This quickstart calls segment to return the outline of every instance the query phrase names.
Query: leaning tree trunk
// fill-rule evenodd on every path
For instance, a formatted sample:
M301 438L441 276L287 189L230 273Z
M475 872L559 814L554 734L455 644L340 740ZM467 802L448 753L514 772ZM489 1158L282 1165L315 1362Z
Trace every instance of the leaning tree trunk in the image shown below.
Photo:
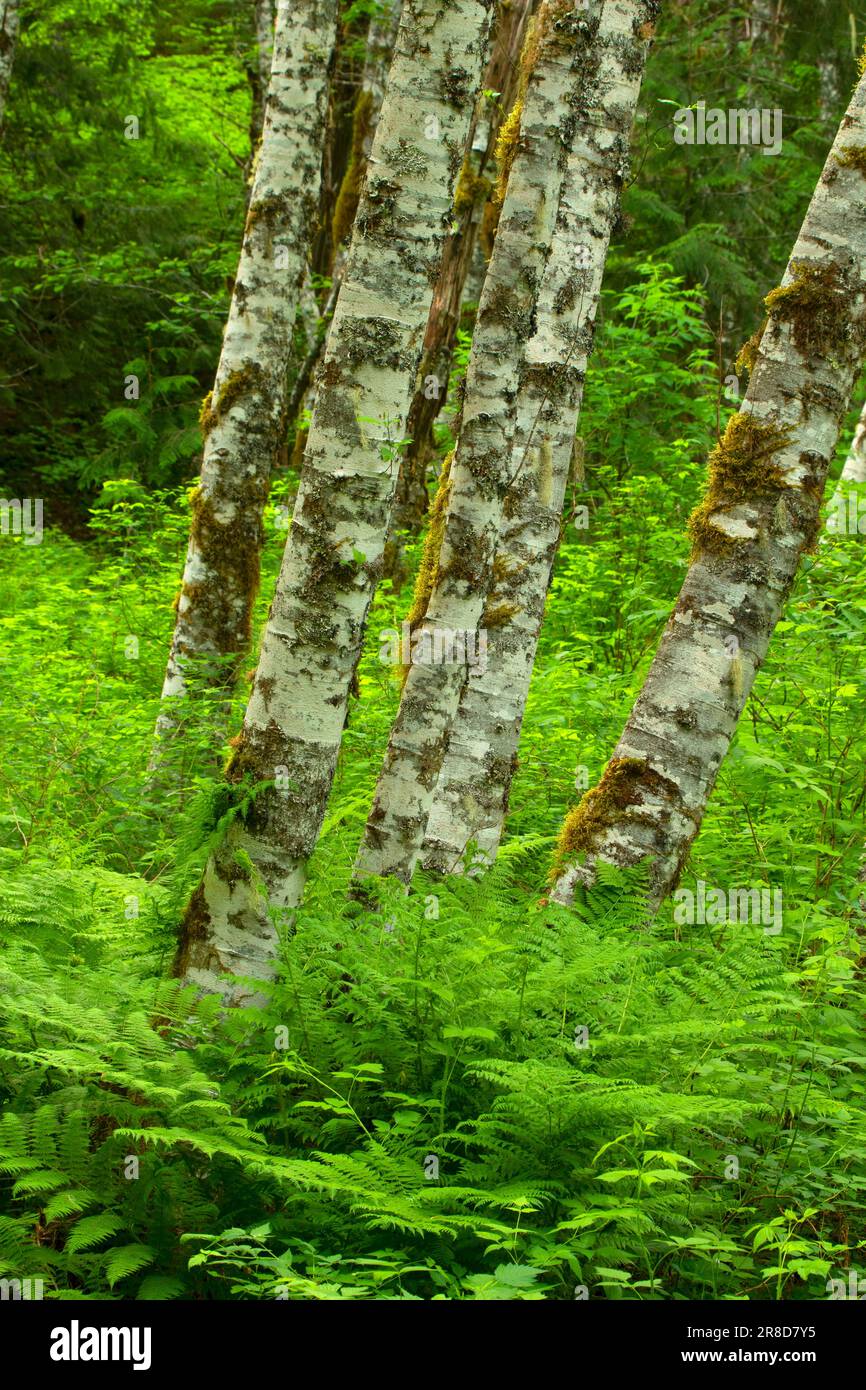
M630 133L640 89L646 45L641 43L637 56L628 40L649 21L645 6L634 0L605 4L593 54L592 77L581 103L587 129L569 158L558 221L536 313L536 330L525 351L530 370L520 390L511 469L515 480L506 499L505 517L496 555L493 584L480 622L487 639L486 660L466 678L436 788L424 843L424 866L438 872L459 871L469 843L476 845L475 863L490 863L496 855L503 827L521 727L552 568L560 536L564 496L572 465L586 369L609 238L618 214L619 189L625 174Z
M329 226L319 230L327 239L326 263L330 273L331 284L309 352L300 367L289 404L289 419L295 421L303 403L311 415L315 404L315 372L323 352L346 263L347 243L351 235L385 91L387 76L397 36L402 0L392 0L392 8L371 20L366 43L364 67L353 112L349 157L342 181L328 216ZM300 465L309 432L298 422L292 461Z
M531 389L540 412L578 372L571 363L583 344L575 339L564 362L547 342L533 359L533 325L545 316L545 295L561 309L578 297L580 270L574 265L568 283L555 288L545 275L556 229L562 193L575 169L569 167L571 153L586 145L588 167L606 141L618 142L613 130L597 136L583 101L596 64L593 40L599 23L597 13L546 0L534 20L524 46L519 135L480 305L468 370L461 431L447 484L448 500L441 545L430 570L431 586L425 614L414 635L412 659L356 866L356 876L393 874L409 882L421 849L435 789L466 673L469 642L474 643L490 585L506 497L522 460L512 460L519 398ZM622 64L642 65L643 40L632 29L632 19L647 9L624 0L607 0L601 15L606 35L620 48ZM589 191L605 180L616 182L616 163L625 151L612 150L601 168L586 172L586 216L593 202ZM599 237L586 248L590 266L603 259L607 237ZM554 407L551 434L556 437L561 423ZM566 200L576 196L568 186Z
M176 971L205 989L220 990L223 971L266 979L273 971L280 924L301 899L306 863L319 833L332 783L369 604L381 567L397 473L399 451L469 127L485 48L490 0L406 0L348 261L323 362L295 511L245 720L228 772L241 808L209 862L185 916ZM249 992L240 982L225 991L232 1002L248 1002Z
M19 27L19 0L0 0L0 128L2 128L5 112L6 103L13 67Z
M335 35L337 0L280 0L266 120L233 295L214 386L201 411L204 447L200 484L193 495L191 532L162 696L153 766L162 764L172 734L182 720L181 707L193 681L197 690L231 691L240 660L248 649L253 605L258 586L263 512L285 412L286 376L297 302L306 266L306 255L317 204L330 57Z
M675 884L702 819L706 804L804 551L814 544L820 528L820 507L829 465L866 346L866 75L859 82L811 202L780 288L767 295L768 321L753 354L751 378L740 412L732 417L710 460L707 493L689 521L694 550L683 588L625 730L600 781L565 819L554 873L554 900L570 904L577 885L591 886L598 859L624 866L650 861L652 896L659 901Z
M447 241L426 333L423 359L407 425L408 444L402 455L385 571L398 584L403 578L403 536L419 534L428 509L427 470L433 451L433 425L445 402L452 358L460 321L464 289L475 251L478 232L486 200L494 188L486 174L494 154L503 115L511 110L517 80L518 60L534 0L515 0L499 9L491 47L491 55L482 84L483 91L499 93L497 100L481 97L489 113L478 133L483 144L476 164L468 150L455 199L455 223L452 236ZM474 130L482 123L476 119Z

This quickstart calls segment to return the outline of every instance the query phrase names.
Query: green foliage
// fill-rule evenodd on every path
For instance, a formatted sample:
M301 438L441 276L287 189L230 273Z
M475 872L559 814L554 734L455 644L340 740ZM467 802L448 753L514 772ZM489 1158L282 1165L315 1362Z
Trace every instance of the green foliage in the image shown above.
M265 1008L230 1015L165 979L181 914L214 839L237 809L222 780L207 699L186 724L182 790L166 798L145 774L190 515L183 484L195 471L200 400L211 384L243 217L253 6L205 0L177 5L28 5L0 158L0 411L8 492L47 492L50 524L40 547L2 538L0 679L6 691L0 776L0 1278L43 1278L48 1299L488 1300L825 1298L829 1279L866 1271L866 1024L862 1013L863 903L857 872L864 831L866 580L859 537L829 536L805 562L710 803L683 880L782 889L785 927L676 925L669 908L650 914L642 877L606 869L590 903L565 912L538 896L578 769L592 786L608 760L686 570L688 517L701 495L707 461L738 401L722 389L738 346L761 322L760 299L778 279L854 73L846 11L822 1L787 0L789 23L757 62L740 8L708 1L667 7L644 93L623 222L609 263L581 423L585 477L574 477L528 706L503 851L491 874L379 888L376 906L348 899L349 873L399 695L399 672L378 660L382 634L407 616L412 586L382 586L373 606L327 820L311 866L310 885ZM674 146L670 113L701 98L713 105L785 105L783 153ZM385 7L359 0L343 9L345 43L337 73L335 183L344 172L365 24ZM277 571L295 483L286 471L272 485L256 625L260 631ZM436 452L451 451L471 342L472 307L465 305ZM406 441L388 427L382 457L395 466ZM140 116L140 140L122 135L130 111ZM123 396L128 375L139 378L139 399ZM299 343L322 327L298 321Z

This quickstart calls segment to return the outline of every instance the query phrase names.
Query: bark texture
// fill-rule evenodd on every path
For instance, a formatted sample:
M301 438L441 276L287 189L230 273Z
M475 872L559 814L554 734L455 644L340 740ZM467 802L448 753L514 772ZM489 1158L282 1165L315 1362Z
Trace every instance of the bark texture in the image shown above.
M200 484L192 495L192 525L164 685L154 764L158 763L180 716L179 697L188 696L191 679L205 687L231 688L249 643L252 609L258 586L263 514L273 462L284 422L287 368L297 303L305 272L307 247L317 206L330 55L334 44L337 0L284 0L278 7L274 54L263 138L256 166L242 249L214 387L204 404L201 417L204 447Z
M210 862L186 914L176 970L205 989L220 990L222 972L266 978L272 973L280 925L301 898L305 867L321 827L336 764L369 604L381 567L397 474L397 444L403 434L480 76L490 8L488 0L406 0L345 274L321 370L298 497L249 705L228 771L229 782L257 788L251 804L235 820ZM250 992L240 982L226 991L231 1002L247 1002Z
M490 590L480 624L486 632L486 664L468 673L436 787L424 845L424 867L438 872L459 872L468 844L475 843L477 863L490 863L495 858L503 828L520 733L554 559L560 536L564 495L571 472L586 368L610 235L618 214L619 193L627 165L629 140L642 77L646 42L636 52L631 41L649 19L643 4L607 2L603 11L581 104L583 123L569 158L556 227L536 309L534 332L526 348L527 371L517 399L512 475Z
M3 124L8 93L13 67L19 29L19 0L0 0L0 129Z
M596 131L583 103L594 64L598 12L546 0L535 17L524 48L519 134L514 120L515 151L480 305L468 370L461 431L450 473L448 509L425 616L416 633L416 657L412 661L356 866L357 876L394 874L408 883L421 850L435 789L468 667L458 656L468 634L474 639L484 614L507 497L523 459L512 460L520 403L533 399L538 411L583 376L574 358L584 348L579 329L564 361L549 334L547 305L576 303L584 277L578 265L558 287L547 274L560 206L574 199L585 218L592 212L591 199L579 207L586 188L570 189L571 153L585 146L595 160L598 147L618 139L614 131ZM643 43L630 22L640 7L608 0L600 22L624 65L641 67ZM606 235L594 238L586 251L598 282L608 242ZM616 187L614 156L604 176ZM534 332L539 321L546 324L538 343ZM450 648L454 659L436 659Z
M466 282L473 258L484 206L494 187L487 173L491 166L503 114L511 110L517 84L518 62L527 24L536 0L515 0L499 9L490 54L481 89L500 93L495 103L485 100L473 123L472 150L468 152L455 195L454 230L447 242L425 337L424 356L406 428L410 442L402 457L385 571L398 582L403 578L401 534L418 535L428 510L427 469L433 452L432 427L444 404Z
M866 349L866 184L861 157L866 140L866 76L858 84L810 204L781 286L766 297L769 318L753 354L750 382L740 412L732 417L710 460L707 493L689 522L694 548L684 585L636 704L601 781L569 815L562 831L553 898L570 904L577 885L591 886L598 859L626 866L649 860L653 895L659 900L675 885L791 585L802 553L815 544L828 468Z

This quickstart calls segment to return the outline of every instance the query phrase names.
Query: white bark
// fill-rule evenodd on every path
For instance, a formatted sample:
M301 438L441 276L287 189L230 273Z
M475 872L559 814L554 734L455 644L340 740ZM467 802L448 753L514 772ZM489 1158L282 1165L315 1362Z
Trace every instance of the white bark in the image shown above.
M622 41L644 17L642 5L606 3L593 53L594 89L585 94L586 123L569 158L558 220L536 312L536 330L525 351L530 369L518 396L512 471L515 481L506 500L504 521L496 554L495 577L480 623L487 636L486 663L471 671L465 683L436 787L424 845L424 867L441 872L459 872L467 846L474 842L479 863L491 863L498 849L553 562L559 540L563 500L570 472L595 314L643 70L641 62L622 63L631 50Z
M857 164L866 139L866 76L860 80L810 204L781 287L768 296L769 319L761 339L743 404L711 459L710 486L705 501L692 518L693 556L681 593L643 687L603 778L566 820L553 898L570 903L577 885L591 885L598 859L624 866L650 861L654 896L661 899L675 883L699 827L711 790L794 578L802 551L818 537L821 498L840 428L866 349L866 184Z
M200 484L193 499L193 518L173 638L163 687L154 764L160 762L167 740L180 716L178 698L188 695L190 679L215 687L232 686L238 661L248 647L252 608L257 588L263 512L286 406L286 375L297 303L306 267L306 252L317 208L328 85L328 67L335 36L337 0L280 0L266 115L240 259L214 387L203 410L204 449Z
M0 0L0 128L2 128L14 61L19 29L19 0Z
M187 912L176 970L205 989L219 990L222 971L267 978L273 970L279 924L300 900L306 861L315 844L327 804L369 605L381 565L397 474L396 442L401 438L415 382L429 310L480 75L489 15L489 0L406 0L349 256L321 371L294 516L243 728L228 775L234 783L249 778L260 787L248 812L236 819L209 864ZM249 994L240 983L226 991L232 1002L244 1002Z
M616 192L627 149L619 130L625 70L642 69L644 41L637 33L651 9L632 0L605 0L596 49L597 15L550 2L542 5L528 39L523 61L531 54L519 140L481 300L467 376L462 426L451 470L449 502L437 572L409 671L356 867L357 876L393 874L409 882L422 846L435 788L467 672L466 662L435 659L460 633L475 637L482 619L510 486L523 468L525 451L512 455L520 413L530 448L538 447L546 503L549 458L570 455L589 327L601 280ZM564 265L561 243L553 266L552 246L602 217L586 240L586 265ZM576 311L561 335L554 326L567 309ZM595 77L604 99L587 100ZM530 436L532 415L539 419L539 434Z

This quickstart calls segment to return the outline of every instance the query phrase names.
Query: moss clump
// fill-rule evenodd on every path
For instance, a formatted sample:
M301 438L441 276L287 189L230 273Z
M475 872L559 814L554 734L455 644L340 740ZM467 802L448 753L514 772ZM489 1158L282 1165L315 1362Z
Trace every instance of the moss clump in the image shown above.
M261 387L263 379L262 369L256 364L248 363L243 367L231 373L220 389L217 396L211 391L203 402L199 418L200 425L205 438L216 425L240 399Z
M501 207L504 200L510 173L516 157L525 100L521 94L516 100L498 133L494 154L498 172L493 194L493 201Z
M711 454L708 463L708 481L704 497L689 519L688 528L693 544L692 559L704 553L721 553L742 543L713 524L713 513L737 504L772 496L786 484L779 466L768 461L790 441L790 431L758 421L751 414L739 413L731 417L723 436Z
M239 493L233 497L235 521L227 523L220 520L213 502L198 486L191 493L191 538L206 566L218 578L203 585L184 584L183 595L194 603L206 605L210 611L208 624L218 653L225 654L243 651L250 641L252 610L259 583L259 562L262 540L262 516L268 493L267 479L246 480ZM245 610L239 615L237 605L238 596L243 596ZM232 668L227 667L224 678L227 683L233 680Z
M641 805L644 791L669 793L675 785L653 770L646 759L626 758L613 758L608 764L597 786L586 792L581 800L569 813L565 820L557 844L549 881L555 883L569 863L579 854L590 851L607 829L619 821L630 806Z
M754 369L761 341L769 320L765 318L760 328L755 331L741 348L735 360L735 369L738 374L747 371L751 374Z
M514 603L505 602L497 604L490 604L485 608L481 621L481 627L488 630L504 626L520 611L520 606Z
M231 750L224 769L224 778L234 785L245 782L255 784L274 779L275 768L288 764L288 753L285 735L275 721L271 720L264 729L250 726L228 742Z
M196 946L207 941L211 919L204 891L203 884L198 884L187 906L181 922L177 948L171 971L173 977L182 978L186 975L194 953L198 956L199 952L195 951Z
M793 278L790 284L773 289L765 298L764 302L771 319L790 322L795 345L804 353L827 353L845 341L848 325L847 296L839 283L838 269L834 264L818 265L800 261L792 263Z
M838 155L834 156L836 163L842 167L853 167L866 177L866 146L848 146Z
M490 180L480 174L475 173L472 167L470 153L466 153L454 193L453 209L455 217L460 218L471 213L477 204L488 197L492 188Z
M246 221L246 232L248 233L261 222L266 222L270 227L285 207L284 199L275 195L270 195L250 205Z
M351 145L348 163L335 204L331 231L333 248L337 248L351 233L360 198L367 161L365 143L372 130L373 96L370 91L362 90L358 95L353 114Z

